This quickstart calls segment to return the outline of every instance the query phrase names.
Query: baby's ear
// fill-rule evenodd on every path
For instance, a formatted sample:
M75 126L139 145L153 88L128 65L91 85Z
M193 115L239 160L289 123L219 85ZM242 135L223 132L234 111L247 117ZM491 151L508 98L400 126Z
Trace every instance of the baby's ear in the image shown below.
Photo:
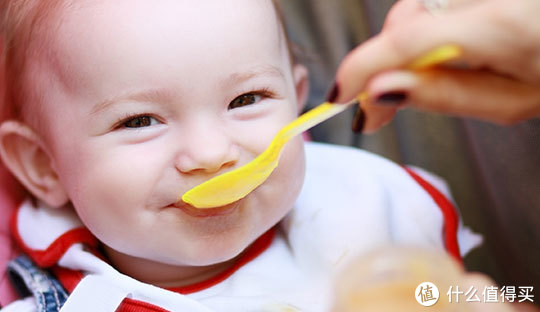
M11 120L2 123L0 126L0 155L7 167L25 187L29 191L36 197L52 207L60 207L64 205L68 202L68 197L52 165L49 155L43 148L42 142L36 133L27 125L21 122Z
M306 104L309 91L309 86L308 71L305 66L300 64L296 64L293 68L293 76L295 84L296 92L296 97L298 108L298 112L301 113L304 108Z

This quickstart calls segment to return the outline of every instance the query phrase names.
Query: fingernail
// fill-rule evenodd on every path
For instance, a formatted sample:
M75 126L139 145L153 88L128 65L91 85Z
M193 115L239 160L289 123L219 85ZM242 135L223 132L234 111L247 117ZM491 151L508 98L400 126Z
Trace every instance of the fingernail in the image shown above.
M408 97L407 93L402 91L393 91L385 93L384 93L376 97L375 102L375 103L379 105L390 106L398 106L404 104Z
M334 83L334 85L328 94L326 101L331 103L335 101L337 98L339 94L339 85L336 83Z
M361 133L363 130L365 123L366 118L365 113L361 107L358 107L353 118L352 125L352 131L356 133Z

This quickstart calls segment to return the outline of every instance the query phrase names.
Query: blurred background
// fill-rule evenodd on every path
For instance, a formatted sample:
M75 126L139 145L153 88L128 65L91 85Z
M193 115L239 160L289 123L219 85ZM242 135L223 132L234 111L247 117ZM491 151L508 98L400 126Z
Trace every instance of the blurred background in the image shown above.
M355 146L368 150L403 164L420 166L444 178L450 186L455 201L461 212L464 223L484 236L484 246L471 252L464 260L468 269L488 274L501 286L533 286L535 295L540 288L540 118L512 126L505 127L474 120L408 110L400 111L394 121L374 135L356 135L350 129L354 108L310 130L312 139L316 141ZM291 41L296 44L301 52L301 61L309 68L311 89L308 107L312 107L324 101L327 93L332 86L335 72L340 61L353 48L381 30L385 16L395 1L389 0L282 0L281 5ZM535 298L536 305L540 299Z

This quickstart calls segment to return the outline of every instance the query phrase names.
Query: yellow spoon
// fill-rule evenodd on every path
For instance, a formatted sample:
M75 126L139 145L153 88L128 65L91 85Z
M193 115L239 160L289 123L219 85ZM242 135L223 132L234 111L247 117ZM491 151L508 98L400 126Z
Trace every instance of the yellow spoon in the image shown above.
M363 92L355 99L345 104L334 104L326 102L305 113L280 130L276 135L266 150L252 161L243 166L215 177L200 184L185 193L181 198L184 202L201 209L223 206L243 198L265 181L277 166L283 146L293 137L305 131L367 98L367 94ZM435 49L412 63L408 68L414 70L418 70L457 58L461 55L461 49L455 45L446 45Z

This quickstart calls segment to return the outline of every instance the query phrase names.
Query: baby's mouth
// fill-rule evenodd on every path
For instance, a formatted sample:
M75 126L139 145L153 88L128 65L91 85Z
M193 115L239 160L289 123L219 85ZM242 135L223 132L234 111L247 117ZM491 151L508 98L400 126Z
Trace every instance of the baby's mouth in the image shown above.
M230 213L240 206L241 200L232 203L224 206L204 209L195 208L195 207L180 200L180 201L169 206L175 208L176 208L181 210L190 216L200 218L222 216Z

